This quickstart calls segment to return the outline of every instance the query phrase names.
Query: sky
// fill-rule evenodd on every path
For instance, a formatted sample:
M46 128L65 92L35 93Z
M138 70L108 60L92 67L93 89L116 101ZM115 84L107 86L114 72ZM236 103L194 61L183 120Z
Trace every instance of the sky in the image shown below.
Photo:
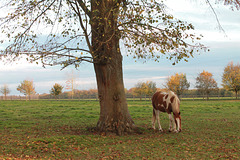
M219 89L221 86L221 81L224 68L230 62L239 63L240 59L240 11L232 11L229 6L225 6L218 4L212 4L225 33L222 32L218 27L216 18L209 6L202 1L200 2L188 0L167 0L168 12L172 13L175 17L193 24L195 27L195 32L204 36L201 41L205 46L209 47L210 51L195 55L195 57L188 59L188 62L182 61L173 66L172 62L163 57L158 63L150 60L145 63L141 60L136 62L132 57L123 56L123 73L125 88L129 89L139 82L145 82L149 80L156 82L158 88L163 88L163 85L167 77L177 73L185 73L190 84L190 88L195 88L195 80L199 73L204 70L213 74L213 78L217 81ZM24 79L33 80L36 92L40 94L47 93L55 83L59 83L65 87L64 91L68 91L67 86L67 82L72 73L76 79L76 89L84 90L97 88L94 70L92 64L86 63L82 63L78 70L72 67L69 67L63 70L59 67L50 67L42 68L42 65L31 64L23 59L17 62L18 63L6 64L0 61L0 87L7 84L10 89L10 95L23 95L15 89ZM123 55L125 54L123 49L122 51Z

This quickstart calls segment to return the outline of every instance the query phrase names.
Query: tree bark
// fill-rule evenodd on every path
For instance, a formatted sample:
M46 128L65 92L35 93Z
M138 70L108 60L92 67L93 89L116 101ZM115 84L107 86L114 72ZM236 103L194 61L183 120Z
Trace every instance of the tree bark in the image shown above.
M97 81L99 98L100 106L100 117L97 124L97 130L101 131L102 132L109 132L107 131L118 133L116 134L120 135L125 132L131 132L134 126L134 123L129 113L125 94L124 89L123 79L122 72L122 59L119 55L119 58L115 59L111 64L102 65L100 64L96 64L94 65Z
M126 132L131 132L134 127L134 123L129 113L125 94L123 81L122 62L122 56L119 47L119 42L120 34L117 26L118 10L118 4L116 0L93 0L91 5L92 9L91 28L92 26L92 54L94 61L94 68L95 70L98 89L98 93L100 105L100 116L96 127L98 131L103 132L114 132L120 135Z

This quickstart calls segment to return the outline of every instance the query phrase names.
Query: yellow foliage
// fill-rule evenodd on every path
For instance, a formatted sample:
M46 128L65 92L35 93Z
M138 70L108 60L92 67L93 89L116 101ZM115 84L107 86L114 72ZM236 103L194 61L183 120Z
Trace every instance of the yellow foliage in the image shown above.
M231 62L225 67L222 79L222 84L224 88L231 91L235 91L236 95L237 98L237 93L240 89L240 66L239 64L235 65L234 66L233 62Z
M180 73L176 73L176 74L169 77L168 78L166 82L166 86L169 90L174 91L177 95L181 95L183 91L188 89L190 85L187 81L186 76L186 75L182 73L178 74Z

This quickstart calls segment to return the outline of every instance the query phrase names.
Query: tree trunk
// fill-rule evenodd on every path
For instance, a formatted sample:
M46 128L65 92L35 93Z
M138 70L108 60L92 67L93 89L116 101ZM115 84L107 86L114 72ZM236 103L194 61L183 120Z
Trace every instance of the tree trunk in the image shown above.
M120 57L119 59L115 59L113 63L105 65L103 65L95 64L94 66L96 74L98 89L99 98L100 106L100 117L97 124L97 130L101 131L102 132L109 132L107 131L118 133L116 134L120 135L124 132L129 132L133 129L134 125L133 121L129 113L124 90L122 71L122 61Z
M95 70L98 89L98 93L100 105L100 116L96 127L98 131L103 132L114 132L120 135L125 132L131 132L134 127L134 123L129 113L125 94L123 81L122 62L122 56L120 52L119 46L119 42L120 34L117 26L118 10L119 8L118 1L115 0L93 0L91 5L93 13L91 21L92 29L92 54L94 61L94 68Z

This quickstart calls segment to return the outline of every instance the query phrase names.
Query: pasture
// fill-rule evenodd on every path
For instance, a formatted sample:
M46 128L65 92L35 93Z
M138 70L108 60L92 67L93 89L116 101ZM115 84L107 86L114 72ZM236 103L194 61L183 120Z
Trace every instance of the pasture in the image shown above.
M43 101L0 101L0 159L13 159L17 158L22 159L239 159L240 155L240 101L230 100L208 101L182 101L180 107L182 119L182 133L167 133L169 122L168 115L164 113L160 114L160 119L164 132L162 133L151 130L152 107L150 101L128 101L130 113L137 127L139 127L142 133L120 136L120 137L113 134L100 135L93 132L90 128L96 125L99 115L99 105L97 101Z

